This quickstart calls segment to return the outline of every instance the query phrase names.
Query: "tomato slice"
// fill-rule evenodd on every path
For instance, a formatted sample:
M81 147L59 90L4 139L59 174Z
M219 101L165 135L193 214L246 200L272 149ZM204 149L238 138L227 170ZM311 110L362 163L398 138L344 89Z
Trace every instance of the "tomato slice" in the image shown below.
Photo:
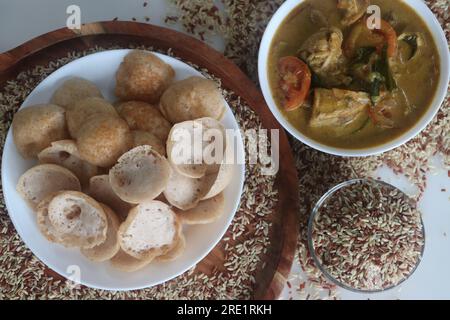
M378 126L382 128L392 128L396 125L393 119L393 111L394 106L390 104L385 101L380 101L375 107L371 106L369 109L369 116L373 123Z
M387 53L388 57L392 57L396 56L397 52L398 43L397 42L397 36L396 32L392 26L387 22L385 20L381 20L380 27L380 29L375 29L374 32L378 33L384 36L385 39L387 44Z
M285 97L285 100L283 106L285 110L289 111L294 110L302 106L308 95L311 83L311 73L308 66L300 59L294 56L287 56L280 59L278 63L278 69L280 77L279 85Z
M387 45L387 53L388 57L394 57L397 53L397 34L391 25L386 21L381 19L380 24L380 29L371 30L367 28L367 19L363 19L353 27L344 45L344 53L349 58L353 57L358 47L365 46L372 46L376 47L378 51L381 51L385 44Z

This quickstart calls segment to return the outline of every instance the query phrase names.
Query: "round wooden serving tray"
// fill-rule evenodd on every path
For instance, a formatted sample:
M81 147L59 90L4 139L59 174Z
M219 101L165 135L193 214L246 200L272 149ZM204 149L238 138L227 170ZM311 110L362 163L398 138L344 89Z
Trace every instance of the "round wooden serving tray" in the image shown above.
M64 28L45 34L33 39L18 47L0 55L0 90L7 81L16 77L18 73L37 65L45 65L49 62L64 56L70 51L82 51L96 46L109 47L114 45L127 47L131 44L149 46L163 50L172 49L174 55L208 70L212 74L221 79L223 87L232 91L242 98L259 116L264 128L280 130L280 164L275 186L278 191L278 203L271 217L272 225L270 247L264 261L266 265L258 275L253 296L257 299L275 299L279 296L289 274L294 257L298 233L297 215L299 206L297 174L292 153L285 133L268 109L262 95L255 85L238 67L220 53L198 40L175 31L147 24L132 22L110 21L83 25L81 29L76 31ZM208 256L197 265L197 269L204 272L223 265L223 253L219 244ZM54 277L62 277L47 269L48 274Z

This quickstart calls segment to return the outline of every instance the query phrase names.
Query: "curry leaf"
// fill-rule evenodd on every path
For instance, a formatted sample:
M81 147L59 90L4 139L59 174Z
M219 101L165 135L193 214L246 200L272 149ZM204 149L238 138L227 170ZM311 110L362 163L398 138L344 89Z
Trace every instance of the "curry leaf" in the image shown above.
M376 50L376 48L374 47L361 47L357 49L356 53L355 58L352 63L353 64L361 64L359 63L367 64L369 61L370 57Z
M398 87L394 79L389 65L389 59L387 53L387 48L385 45L382 51L382 57L381 61L382 61L380 73L382 74L385 80L385 83L387 90L391 91Z
M370 79L370 90L369 92L371 101L373 105L377 104L380 98L380 89L381 85L384 81L384 77L378 72L372 72L369 77Z

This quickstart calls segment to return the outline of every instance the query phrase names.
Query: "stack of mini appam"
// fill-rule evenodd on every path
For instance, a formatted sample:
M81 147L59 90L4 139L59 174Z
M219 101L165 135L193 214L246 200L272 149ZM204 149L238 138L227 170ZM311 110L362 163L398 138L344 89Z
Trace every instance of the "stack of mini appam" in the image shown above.
M22 109L15 115L12 126L14 141L19 153L25 158L38 158L39 164L26 171L18 181L17 190L36 213L39 229L49 241L71 248L79 248L82 254L94 261L110 261L113 266L124 271L134 271L144 267L153 261L173 261L182 255L187 244L183 234L183 224L204 224L216 221L223 213L225 200L222 192L231 180L233 164L226 162L227 147L225 129L219 121L225 112L225 105L222 95L213 81L194 76L174 83L175 71L150 51L133 50L125 57L116 74L116 103L107 102L94 83L82 78L69 79L56 89L49 104L33 106ZM214 149L214 161L205 161L201 155L213 145L219 147ZM177 150L194 150L200 138L200 153L190 152L180 156ZM178 139L181 133L187 133L192 139ZM216 133L212 137L208 132Z

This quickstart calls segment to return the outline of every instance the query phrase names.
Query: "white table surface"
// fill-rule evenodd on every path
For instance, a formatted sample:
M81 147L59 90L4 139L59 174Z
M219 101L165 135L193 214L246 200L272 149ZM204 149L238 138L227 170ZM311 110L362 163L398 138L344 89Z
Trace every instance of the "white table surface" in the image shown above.
M70 5L78 5L81 10L81 23L113 20L116 16L119 20L130 21L135 18L137 22L146 22L146 17L150 18L149 23L168 27L182 32L180 25L165 25L164 20L168 13L173 12L174 8L165 0L0 0L0 53L9 50L19 45L28 40L47 32L66 26L66 21L68 17L66 13L66 8ZM207 42L218 50L223 51L224 47L223 42L220 38L207 39ZM142 6L145 2L148 3L146 7Z
M182 31L181 25L166 25L163 20L168 13L173 12L174 8L170 7L165 0L17 0L0 0L0 53L9 50L39 35L65 26L67 17L66 10L67 6L75 4L81 8L81 22L86 23L105 20L111 20L116 17L120 20L130 21L134 18L139 22L146 22L146 17L150 18L150 23L167 27ZM412 277L399 287L383 293L373 294L358 294L343 290L339 290L339 297L345 299L406 299L410 298L421 299L450 299L450 181L446 171L438 167L434 172L429 174L427 190L420 204L422 210L426 232L426 245L424 258L418 269ZM379 174L385 181L390 182L406 190L413 188L404 178L393 175L389 169L382 168ZM223 51L224 41L217 37L205 40L218 50ZM297 298L295 291L286 287L280 298L285 299L290 297ZM301 272L298 261L294 261L292 273L301 277ZM293 289L299 283L294 280L292 284ZM144 2L148 3L147 7L142 6ZM447 190L442 193L441 189Z

